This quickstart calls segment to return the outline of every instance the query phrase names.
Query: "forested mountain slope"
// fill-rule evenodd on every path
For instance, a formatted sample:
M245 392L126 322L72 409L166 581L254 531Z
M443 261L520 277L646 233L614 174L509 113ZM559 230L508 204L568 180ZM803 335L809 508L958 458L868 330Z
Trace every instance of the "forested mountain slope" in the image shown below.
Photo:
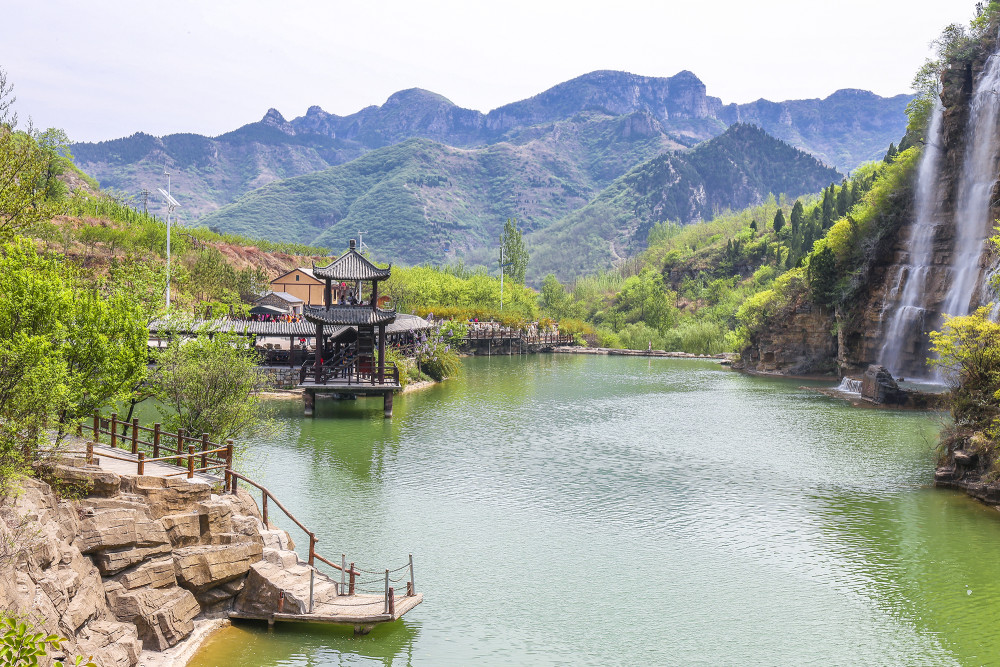
M658 222L688 223L708 219L724 209L739 209L762 204L769 194L786 194L793 197L820 191L832 182L840 182L842 175L814 158L769 135L756 126L736 124L721 135L687 152L661 155L634 168L618 179L585 206L529 237L533 253L531 275L536 278L553 271L560 279L567 279L602 268L609 268L614 260L633 254L644 247L649 230Z
M573 119L640 116L648 119L663 143L691 146L719 134L736 121L760 124L766 131L844 171L876 156L904 132L906 95L884 98L862 91L839 91L825 99L723 105L720 99L707 95L704 84L688 70L669 78L647 77L617 71L597 71L569 80L528 99L502 106L486 114L457 106L441 95L415 88L394 93L382 106L372 106L342 117L313 106L304 116L288 120L271 108L261 120L214 138L191 134L177 134L158 138L142 133L116 140L72 145L76 163L103 185L132 194L162 186L164 169L172 173L182 220L193 221L253 189L282 178L310 173L353 160L371 150L422 136L455 147L480 147L504 141L519 142L526 135L536 139L560 131L560 123ZM631 159L629 136L620 136L587 159L593 161L610 158L615 164Z

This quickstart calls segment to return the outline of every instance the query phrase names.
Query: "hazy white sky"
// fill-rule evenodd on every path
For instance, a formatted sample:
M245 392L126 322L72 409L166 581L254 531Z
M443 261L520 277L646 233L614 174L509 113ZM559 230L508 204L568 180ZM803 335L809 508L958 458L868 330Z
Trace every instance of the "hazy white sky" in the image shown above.
M259 119L272 106L288 118L302 115L311 104L342 115L382 102L395 91L416 86L444 95L458 105L485 111L529 96L593 69L618 69L651 76L669 76L688 68L704 81L710 94L729 102L824 97L842 87L864 88L886 96L908 91L912 74L930 53L929 44L948 23L969 21L974 11L974 0L842 0L836 3L795 0L574 1L506 0L500 2L434 1L174 0L167 2L92 0L48 0L33 3L17 0L4 6L0 61L14 85L22 122L30 115L38 127L63 127L76 142L123 137L140 130L159 135L182 131L216 135Z

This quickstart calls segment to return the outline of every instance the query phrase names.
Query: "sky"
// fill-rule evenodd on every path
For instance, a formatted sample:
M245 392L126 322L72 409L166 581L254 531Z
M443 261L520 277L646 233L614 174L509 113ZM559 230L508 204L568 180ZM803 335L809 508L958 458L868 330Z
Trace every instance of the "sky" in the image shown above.
M177 0L158 2L51 0L32 3L16 0L4 6L0 62L14 88L21 125L30 117L36 127L64 128L73 141L100 141L143 131L157 136L183 131L214 136L260 119L272 106L290 120L314 105L343 116L382 102L395 91L417 87L437 92L460 106L486 111L536 94L554 85L593 70L612 69L665 78L685 69L694 72L723 103L824 97L841 88L861 88L886 96L909 92L913 73L932 52L929 44L949 23L967 23L974 13L975 0L844 0L834 3L788 0L548 1L544 0L438 1Z

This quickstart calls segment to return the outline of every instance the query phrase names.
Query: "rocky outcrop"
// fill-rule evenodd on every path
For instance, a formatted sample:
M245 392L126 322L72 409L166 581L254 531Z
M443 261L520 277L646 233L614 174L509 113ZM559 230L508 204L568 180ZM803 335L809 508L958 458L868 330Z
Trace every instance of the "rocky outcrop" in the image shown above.
M812 304L805 298L801 298L780 317L776 317L774 326L758 335L749 347L744 351L738 367L754 372L787 374L791 375L804 374L831 373L835 368L834 361L837 349L837 341L834 335L835 323L833 313Z
M71 483L73 489L88 488L99 493L73 501L59 498L48 484L32 479L23 480L23 493L0 504L0 609L23 616L40 630L70 638L64 646L67 656L93 656L96 663L116 667L135 666L142 649L160 651L172 647L189 635L198 616L225 613L245 588L246 577L263 558L265 550L292 546L285 532L265 529L254 501L249 495L214 495L211 486L182 479L113 475L87 467L55 466L48 473Z
M889 371L884 366L872 365L865 371L862 381L861 397L866 400L877 405L902 405L907 403L907 393L901 389Z

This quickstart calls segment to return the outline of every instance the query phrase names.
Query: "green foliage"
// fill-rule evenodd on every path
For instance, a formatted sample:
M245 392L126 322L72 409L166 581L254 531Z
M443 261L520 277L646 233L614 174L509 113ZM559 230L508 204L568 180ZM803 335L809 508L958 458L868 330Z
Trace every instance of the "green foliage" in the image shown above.
M417 346L415 353L415 359L418 369L436 381L441 381L449 377L456 377L462 370L461 362L456 350L445 341L439 328L431 331Z
M439 332L442 339L447 345L453 348L460 346L468 334L468 327L464 322L456 320L449 320L442 323L439 327Z
M508 218L504 224L503 231L500 238L502 264L510 264L501 268L502 272L516 283L523 284L527 267L529 255L524 243L521 231L518 228L516 218Z
M807 269L810 290L813 301L819 305L830 306L833 302L838 274L835 256L828 246L824 245L822 249L811 256Z
M937 357L929 360L930 364L943 370L947 376L951 390L949 399L951 410L957 426L982 431L990 438L1000 437L1000 324L991 321L989 307L982 307L971 315L954 317L946 315L941 331L931 332L931 350Z
M202 332L196 338L183 340L176 337L159 355L156 368L149 380L161 404L160 409L166 428L175 432L179 427L192 434L208 433L211 440L218 442L231 438L239 438L255 432L268 424L259 395L263 385L254 351L245 337L219 333Z
M61 645L66 639L54 634L47 635L43 632L37 632L28 622L3 614L0 618L0 664L15 667L37 667L40 663L39 659L47 656L48 649L61 650ZM72 664L77 667L98 667L91 659L77 656ZM60 659L53 663L54 667L65 667Z
M488 276L482 272L473 273L464 278L451 271L428 266L404 267L393 267L391 278L385 282L385 293L391 297L397 310L402 312L433 313L438 317L464 320L475 318L482 320L532 321L538 318L537 292L517 283L504 285L504 310L500 313L500 279Z
M32 243L24 238L0 246L0 468L0 483L35 458L39 446L45 441L45 429L58 427L61 435L69 425L98 409L129 399L146 374L147 334L143 317L131 294L116 289L102 295L85 283L62 258L39 256Z

